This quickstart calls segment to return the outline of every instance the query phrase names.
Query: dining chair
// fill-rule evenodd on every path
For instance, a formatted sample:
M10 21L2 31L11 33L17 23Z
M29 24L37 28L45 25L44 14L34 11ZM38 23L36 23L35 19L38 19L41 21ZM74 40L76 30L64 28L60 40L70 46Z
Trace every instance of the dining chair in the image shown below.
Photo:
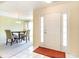
M24 40L25 40L26 35L26 31L22 31L20 34L21 41Z
M6 46L9 42L11 45L13 44L15 40L13 36L11 31L9 30L5 30L6 34Z
M27 31L26 35L28 40L30 40L30 30L27 30Z
M30 30L27 30L26 33L22 34L20 34L21 38L21 40L26 40L27 43L27 40L30 40Z

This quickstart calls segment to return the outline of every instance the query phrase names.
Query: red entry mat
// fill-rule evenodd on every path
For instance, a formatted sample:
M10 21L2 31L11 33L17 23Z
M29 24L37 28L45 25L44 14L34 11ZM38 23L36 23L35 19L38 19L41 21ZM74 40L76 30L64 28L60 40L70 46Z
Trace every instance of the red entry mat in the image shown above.
M38 48L34 50L34 52L47 56L53 58L65 58L65 52L63 52L51 49L43 47L38 47Z

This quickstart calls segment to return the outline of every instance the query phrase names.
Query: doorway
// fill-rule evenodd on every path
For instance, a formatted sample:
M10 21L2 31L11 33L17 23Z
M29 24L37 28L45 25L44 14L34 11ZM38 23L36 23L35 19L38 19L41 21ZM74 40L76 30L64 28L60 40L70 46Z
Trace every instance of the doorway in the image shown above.
M46 47L52 49L65 51L65 48L68 48L66 47L67 45L67 14L66 13L60 14L62 13L55 13L51 14L48 14L41 17L41 42L43 47Z

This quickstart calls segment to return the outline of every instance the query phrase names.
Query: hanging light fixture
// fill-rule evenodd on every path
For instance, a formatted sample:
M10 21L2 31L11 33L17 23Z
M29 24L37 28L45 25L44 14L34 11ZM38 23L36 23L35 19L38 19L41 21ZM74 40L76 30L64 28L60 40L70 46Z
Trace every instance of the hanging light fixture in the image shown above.
M22 22L20 21L16 21L17 24L20 24Z
M18 21L17 19L16 23L19 24L22 22L18 19L20 19L19 16L19 11L18 13L19 9L19 7L16 7L16 10L18 10L17 12L16 14Z
M18 20L16 22L17 24L21 24L21 20L20 22L19 17L18 15Z
M18 20L15 22L18 24L22 23L21 22L19 19L19 13L17 16Z

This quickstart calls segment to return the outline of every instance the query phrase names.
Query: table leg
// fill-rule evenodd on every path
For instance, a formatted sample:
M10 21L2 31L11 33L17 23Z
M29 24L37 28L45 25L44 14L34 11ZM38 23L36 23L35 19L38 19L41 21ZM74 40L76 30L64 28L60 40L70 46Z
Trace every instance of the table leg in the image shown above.
M20 41L20 31L18 34L19 38L19 43Z

